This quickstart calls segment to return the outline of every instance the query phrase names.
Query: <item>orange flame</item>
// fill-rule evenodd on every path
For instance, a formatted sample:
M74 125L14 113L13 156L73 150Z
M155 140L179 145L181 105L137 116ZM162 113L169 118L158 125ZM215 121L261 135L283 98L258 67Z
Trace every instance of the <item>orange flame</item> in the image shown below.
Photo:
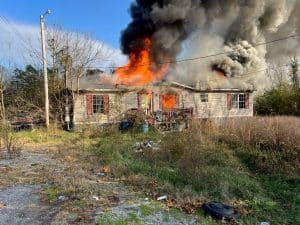
M174 109L176 106L177 98L175 94L169 94L165 95L162 95L162 108L165 109Z
M132 85L136 86L148 84L152 82L158 81L162 80L166 73L170 65L167 63L160 65L158 69L152 61L151 58L150 51L152 44L150 38L144 38L144 47L141 51L132 53L129 56L129 63L126 65L117 69L116 71L117 77L116 83L119 84Z

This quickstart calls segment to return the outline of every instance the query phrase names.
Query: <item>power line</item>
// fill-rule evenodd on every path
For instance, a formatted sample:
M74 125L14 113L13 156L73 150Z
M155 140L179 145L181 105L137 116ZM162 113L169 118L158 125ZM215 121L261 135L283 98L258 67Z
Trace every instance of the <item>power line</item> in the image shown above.
M22 42L20 42L27 51L33 53L33 56L34 54L36 58L40 59L40 53L31 45L30 41L25 38L24 36L18 29L14 24L5 17L0 15L0 21L1 19L3 23L9 26L10 30L15 33L20 40ZM24 58L24 55L23 56Z
M267 67L269 68L264 67L266 68L259 69L255 71L253 71L246 73L233 77L226 77L229 79L234 79L238 80L236 79L247 77L255 73L263 72L272 69L270 70L274 70L274 69ZM220 81L220 78L216 78L218 79L210 79L203 81L198 81L201 83L208 83L212 81ZM276 68L280 68L285 67L291 65L288 63L286 64L282 64L277 66Z
M155 63L159 65L170 64L175 64L183 62L194 61L209 58L228 54L236 52L233 50L229 51L226 51L208 55L195 57L191 58L182 59L171 61L161 62ZM259 43L251 46L254 47L258 47L264 45L268 45L274 43L279 42L290 39L291 38L296 38L300 36L300 34L291 34L291 35L276 39L265 42ZM107 69L114 69L123 66L118 66L114 67L110 66L98 66L96 67L89 67L90 69L94 68L95 69L102 69L100 68ZM147 65L145 64L140 64L143 65Z
M233 50L231 51L225 51L213 54L201 56L190 58L180 59L172 61L160 62L156 63L159 65L170 64L175 64L184 62L200 60L227 54L234 53L235 51ZM23 43L22 44L28 51L32 51L33 54L38 58L40 58L38 53L24 37L21 33L8 19L3 16L0 16L0 19L5 23L10 26ZM253 45L253 47L259 47L257 46L267 45L287 40L291 38L296 38L300 36L300 34L292 34L287 36L280 38L264 42ZM84 67L87 69L115 69L122 66L97 66L95 67Z
M202 59L213 57L226 54L234 53L235 51L233 50L231 51L226 51L214 54L203 56L202 56L191 58L184 59L171 62L169 63L175 63L189 61L197 60ZM273 40L261 43L256 44L251 47L256 47L264 45L268 45L273 43L282 41L287 40L291 38L295 38L300 36L300 34L293 34L295 35L290 35L285 37Z

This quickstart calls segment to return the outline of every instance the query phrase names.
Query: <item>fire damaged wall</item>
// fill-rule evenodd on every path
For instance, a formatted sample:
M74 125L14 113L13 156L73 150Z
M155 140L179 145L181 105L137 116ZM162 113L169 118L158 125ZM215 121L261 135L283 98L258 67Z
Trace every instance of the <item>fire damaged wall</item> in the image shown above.
M190 83L197 81L210 80L214 77L218 81L218 76L211 75L217 73L229 78L239 78L262 84L266 73L258 71L266 67L268 61L283 55L296 54L299 50L299 38L291 38L279 47L262 44L269 40L275 39L299 32L299 18L300 2L296 0L178 0L137 0L132 3L130 10L132 20L126 29L122 32L121 43L123 53L129 56L131 63L122 73L126 78L126 73L134 71L138 67L145 65L145 61L141 62L140 58L144 57L146 49L148 59L145 70L160 74L160 76L151 76L150 82L168 76L168 79ZM179 58L191 58L213 54L223 52L213 57L183 61ZM257 71L259 72L250 75L246 73ZM143 70L136 72L143 75ZM129 84L135 83L130 80Z
M206 92L195 90L190 90L180 87L172 87L169 85L151 85L139 88L133 87L124 92L109 92L105 91L103 92L99 91L83 93L76 97L74 107L74 119L75 125L115 123L121 120L123 114L129 111L138 109L143 111L149 115L155 115L152 113L161 112L170 112L180 109L186 109L192 112L195 118L219 118L236 117L253 116L253 92L250 91L246 92L241 90L240 92L227 90L223 91L217 90L213 90ZM95 110L89 108L95 103L89 103L88 98L94 96L105 96L108 101L108 111L99 112L95 113ZM234 95L243 95L243 102L236 102L238 104L228 105L228 96L233 97L230 102L234 102ZM201 98L203 94L207 94L207 98L204 102Z

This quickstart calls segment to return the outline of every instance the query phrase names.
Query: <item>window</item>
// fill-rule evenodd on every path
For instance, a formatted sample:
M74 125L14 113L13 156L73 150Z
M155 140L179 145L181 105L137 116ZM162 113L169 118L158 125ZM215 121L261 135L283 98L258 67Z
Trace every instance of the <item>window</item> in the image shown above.
M100 113L104 114L108 114L109 112L109 95L98 95L86 94L86 105L87 115L100 114Z
M245 94L241 94L237 95L240 97L238 97L239 99L238 104L239 102L239 108L242 109L246 108L245 99Z
M200 96L201 102L208 102L208 93L201 93Z
M96 113L104 113L104 99L102 95L93 95L93 111L94 115Z
M148 110L152 110L152 100L153 102L152 96L152 92L149 92L145 90L141 90L143 91L138 92L138 108L148 111Z
M249 108L249 94L241 93L236 93L232 94L228 94L227 99L228 109L234 108L237 109L244 109Z
M170 110L174 109L178 107L179 103L178 95L175 93L165 93L167 94L160 95L160 103L162 110Z

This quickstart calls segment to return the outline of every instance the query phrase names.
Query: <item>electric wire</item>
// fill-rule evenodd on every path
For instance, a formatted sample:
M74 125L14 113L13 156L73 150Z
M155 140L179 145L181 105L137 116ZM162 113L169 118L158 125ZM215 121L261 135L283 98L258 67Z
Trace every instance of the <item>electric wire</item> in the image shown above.
M168 64L175 64L179 63L192 61L196 61L213 57L216 57L222 55L230 54L236 52L233 50L229 51L225 51L213 54L212 54L201 56L190 58L185 58L172 61L159 62L155 64L161 65ZM37 50L33 48L29 42L25 38L22 34L8 19L3 16L0 15L0 20L1 20L13 29L15 33L20 39L22 42L22 44L29 52L30 50L37 56L35 57L40 58L40 55ZM287 40L292 38L296 38L300 36L300 34L290 34L290 35L276 39L252 45L252 47L258 47L264 45L269 45L275 43L276 43ZM87 69L115 69L123 66L97 66L95 67L84 67ZM265 68L265 69L253 71L235 77L244 77L251 74L268 70L268 68Z
M158 65L171 64L175 64L183 62L194 61L198 60L205 59L222 55L230 54L236 52L233 50L229 51L225 51L213 54L205 55L206 56L201 56L190 58L180 59L172 61L161 62L155 63ZM278 42L284 41L289 39L294 38L300 37L300 34L293 34L280 38L276 39L265 42L259 43L251 46L254 47L259 47L259 46L272 44ZM95 67L87 67L91 69L93 68L97 69L105 68L110 69L114 69L123 66L108 67L110 66L99 66ZM140 65L144 65L146 64L142 64Z

